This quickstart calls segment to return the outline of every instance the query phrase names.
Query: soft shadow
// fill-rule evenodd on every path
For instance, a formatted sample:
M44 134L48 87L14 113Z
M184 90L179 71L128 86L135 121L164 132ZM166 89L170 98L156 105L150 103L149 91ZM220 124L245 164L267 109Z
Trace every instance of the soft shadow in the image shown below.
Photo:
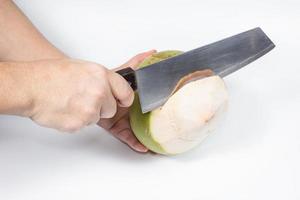
M143 154L135 152L125 145L98 127L90 127L81 131L80 133L72 134L66 134L62 133L35 125L29 120L14 117L0 116L0 175L1 179L4 184L0 183L0 187L4 190L10 191L14 191L16 187L25 189L28 184L34 184L48 176L44 174L51 174L56 175L74 170L75 174L77 170L90 169L95 170L99 169L99 172L94 173L99 174L104 173L101 167L106 170L110 165L113 169L125 167L138 167L142 168L160 162L162 157L158 155L150 153ZM106 173L113 173L113 170Z
M62 153L77 153L84 154L87 156L92 156L101 159L116 159L125 162L148 162L154 159L157 155L150 153L139 153L134 151L124 144L99 127L95 126L86 128L77 133L61 133L57 131L37 126L27 119L10 116L0 116L0 145L2 144L9 143L9 148L13 148L13 145L19 145L20 141L22 141L23 146L32 145L37 148L41 146L41 151L46 148L48 155L52 151L56 152L61 150ZM19 149L23 147L18 146Z
M105 159L107 158L112 159L116 159L123 162L148 162L152 160L155 155L150 153L139 153L134 151L126 145L121 142L99 127L93 126L95 127L89 127L83 130L79 133L76 133L75 138L73 134L65 135L61 142L57 142L57 140L40 140L39 142L46 145L65 151L76 151L87 155L99 157L99 159Z

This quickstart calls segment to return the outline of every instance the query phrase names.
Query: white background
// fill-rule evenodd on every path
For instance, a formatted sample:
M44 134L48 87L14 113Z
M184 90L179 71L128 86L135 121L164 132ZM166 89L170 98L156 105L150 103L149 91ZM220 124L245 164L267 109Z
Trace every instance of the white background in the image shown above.
M155 48L159 50L174 49L189 50L258 26L264 30L277 46L273 51L241 70L225 78L230 94L230 106L226 122L218 131L193 151L178 156L168 157L151 154L137 154L97 127L90 127L75 135L62 134L55 131L36 126L30 120L14 117L4 116L0 117L0 200L18 199L22 200L115 199L175 200L212 199L248 200L283 199L295 200L300 198L300 66L300 4L298 0L251 1L231 0L227 1L165 0L134 1L100 0L96 1L72 0L18 0L17 3L32 21L51 42L71 56L101 63L109 67L117 66L139 52Z

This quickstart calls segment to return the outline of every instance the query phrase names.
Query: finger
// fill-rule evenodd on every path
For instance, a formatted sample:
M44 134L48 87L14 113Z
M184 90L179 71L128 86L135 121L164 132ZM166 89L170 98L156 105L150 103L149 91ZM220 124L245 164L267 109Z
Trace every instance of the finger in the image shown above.
M121 141L123 142L136 151L141 152L147 152L148 150L146 147L139 142L133 133L130 127L128 119L125 118L120 120L110 129L110 133Z
M84 125L89 126L87 125L96 124L100 119L100 114L103 103L99 98L91 98L91 97L87 95L86 97L83 97L82 102L86 103L85 104L85 106L75 114L84 122ZM78 106L79 108L79 105Z
M115 99L111 91L109 90L107 90L107 92L106 97L101 106L100 113L100 118L111 118L116 114L117 108L117 104Z
M117 138L121 140L121 141L125 143L130 147L136 151L141 152L146 152L149 150L137 140L130 129L124 129L117 134Z
M111 88L112 93L115 98L117 101L119 106L122 107L128 107L133 103L134 97L134 93L132 89L125 79L120 75L116 73L111 71L111 72L109 75L109 80Z
M138 68L137 67L144 59L157 52L156 50L152 50L138 54L125 63L119 67L113 70L115 71L119 70L123 68L130 67L134 69Z
M113 118L105 119L104 118L97 122L98 125L103 128L109 131L114 125L114 124L122 118L125 118L128 113L128 108L121 107L117 107L117 112Z
M95 108L95 110L91 116L88 122L87 120L85 123L86 127L87 126L94 124L95 124L99 121L101 117L100 114L101 116L101 111L102 105L97 102L99 104L94 105L96 104L94 104L93 108Z

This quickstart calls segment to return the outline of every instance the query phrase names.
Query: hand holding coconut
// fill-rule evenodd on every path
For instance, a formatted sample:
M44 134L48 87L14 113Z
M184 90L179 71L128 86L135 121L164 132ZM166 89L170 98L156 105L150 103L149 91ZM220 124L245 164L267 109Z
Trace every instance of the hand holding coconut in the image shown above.
M118 106L116 115L112 118L108 119L101 119L97 124L105 129L114 136L123 142L136 151L141 152L147 152L149 148L147 148L139 142L135 136L131 127L130 123L129 108L127 107L122 107ZM146 58L151 58L154 53L156 53L155 49L147 52L141 53L135 56L127 62L120 67L114 70L119 70L128 67L130 67L134 69L138 68L141 64Z
M142 68L152 64L158 62L150 67L134 71L129 68L130 76L124 76L133 86L137 84L139 98L134 98L134 93L130 86L123 77L113 71L107 69L101 65L84 61L70 59L48 42L33 26L12 1L4 1L0 8L0 61L0 109L0 114L10 114L28 117L40 125L64 131L73 132L87 125L96 123L105 129L137 151L146 152L148 148L155 152L163 154L176 154L184 152L194 147L206 137L213 129L223 114L226 107L228 96L224 82L221 78L239 69L267 53L275 46L259 27L200 48L195 49L180 55L180 51L168 51L155 54L151 51L138 55L121 67L137 67ZM212 73L206 77L202 72L208 68ZM133 103L134 102L129 111L128 107ZM174 56L175 57L168 60L164 60ZM136 79L132 83L130 79Z

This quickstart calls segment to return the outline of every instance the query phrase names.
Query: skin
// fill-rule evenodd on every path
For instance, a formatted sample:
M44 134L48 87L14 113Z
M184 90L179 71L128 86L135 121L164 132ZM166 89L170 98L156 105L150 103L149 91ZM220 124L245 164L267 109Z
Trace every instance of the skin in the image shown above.
M5 94L0 96L0 114L8 114L28 117L38 124L43 126L57 129L62 131L71 132L77 131L85 126L96 123L136 151L143 152L148 152L147 148L140 144L133 134L129 123L128 108L133 102L134 94L127 82L121 76L99 64L70 58L50 43L32 24L13 2L8 0L0 0L0 94ZM141 54L134 57L120 67L135 67L147 57L155 53L155 49Z

